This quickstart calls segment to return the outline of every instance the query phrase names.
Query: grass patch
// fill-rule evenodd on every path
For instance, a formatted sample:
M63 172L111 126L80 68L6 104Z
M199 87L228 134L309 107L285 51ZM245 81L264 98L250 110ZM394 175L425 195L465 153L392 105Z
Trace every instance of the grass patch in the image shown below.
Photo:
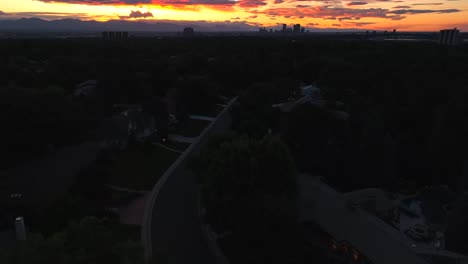
M116 229L118 235L121 240L124 241L128 240L139 241L141 240L141 227L136 225L119 224Z
M210 121L201 120L193 119L187 119L174 129L171 133L179 134L183 136L190 137L195 137L199 136L204 129L206 127L209 125Z
M165 146L179 151L183 151L189 147L191 145L187 143L173 141L169 140L164 141L166 142L158 142L161 144Z
M115 190L108 188L107 192L108 194L108 203L113 206L117 206L121 205L126 204L137 198L143 194L135 193L130 193L125 191L121 191Z
M179 154L159 146L145 145L133 145L135 146L130 146L125 150L115 153L114 159L109 169L109 184L121 187L138 190L150 190L163 174L177 158Z

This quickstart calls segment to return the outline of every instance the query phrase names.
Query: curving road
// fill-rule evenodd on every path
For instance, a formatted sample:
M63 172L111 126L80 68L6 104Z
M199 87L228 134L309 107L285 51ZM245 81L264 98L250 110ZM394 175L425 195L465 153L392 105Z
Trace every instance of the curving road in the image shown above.
M153 256L158 262L170 264L216 264L215 257L206 240L202 228L202 224L198 214L198 197L197 192L198 188L195 177L186 167L187 162L193 154L197 152L207 141L211 134L223 132L229 129L231 121L229 110L236 100L235 97L226 107L179 158L166 172L154 188L145 210L145 217L142 232L143 241L147 256Z
M153 209L151 235L152 239L153 255L157 259L159 257L166 258L168 264L196 263L205 264L216 263L205 240L202 232L200 220L198 216L197 199L197 188L194 175L186 170L179 172L168 178L163 188L161 189L157 198L156 207Z

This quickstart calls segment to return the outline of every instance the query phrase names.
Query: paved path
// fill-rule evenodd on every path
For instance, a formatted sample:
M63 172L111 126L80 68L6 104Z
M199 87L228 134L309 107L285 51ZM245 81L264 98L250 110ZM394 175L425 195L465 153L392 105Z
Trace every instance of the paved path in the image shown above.
M105 186L111 189L118 191L130 193L144 194L148 193L148 191L136 190L123 187L121 187L109 184L105 184Z
M181 135L175 134L169 134L168 137L168 139L174 141L183 143L187 143L191 144L195 142L198 138L199 137L186 137Z
M411 241L406 240L399 231L395 230L390 227L361 209L357 208L352 209L342 194L337 192L322 182L316 177L301 175L299 178L301 194L300 204L301 212L300 214L303 221L312 221L318 223L326 232L330 234L339 241L344 240L348 241L360 251L375 264L427 264L428 262L418 256L414 249L410 248Z
M145 206L150 194L149 193L145 193L123 206L119 207L119 218L121 223L132 225L142 225Z
M74 183L76 177L82 169L86 168L95 162L101 147L98 142L86 142L78 145L67 146L57 150L53 153L44 155L33 160L21 163L16 168L0 171L0 194L3 195L13 193L23 193L22 202L32 206L46 206L51 204L63 196Z
M167 256L167 264L209 264L214 263L214 258L211 254L202 232L201 225L198 215L196 191L197 189L195 178L188 170L175 174L168 178L165 184L165 187L160 190L157 201L157 207L153 211L151 232L153 249L153 253L157 259L158 252L164 252Z
M212 117L197 115L190 115L189 118L192 119L199 120L210 121L210 122L215 120L217 118Z
M183 154L183 151L177 150L166 146L160 143L154 142L153 141L152 145L161 147L173 152L181 154L182 152Z
M198 188L195 176L186 169L187 162L207 141L210 136L214 133L226 131L230 126L231 119L227 107L219 114L217 119L208 125L199 137L193 139L192 143L178 159L165 173L152 190L152 195L147 204L142 231L142 237L147 256L154 256L157 262L158 255L162 255L165 264L216 264L215 257L212 250L208 245L202 229L202 224L198 214L198 203L197 194ZM236 99L232 99L229 105L233 105Z

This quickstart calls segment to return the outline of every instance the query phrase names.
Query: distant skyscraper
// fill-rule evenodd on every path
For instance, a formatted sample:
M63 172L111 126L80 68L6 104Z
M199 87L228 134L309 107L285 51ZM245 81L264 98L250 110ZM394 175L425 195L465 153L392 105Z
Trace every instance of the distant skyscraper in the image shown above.
M128 32L116 32L110 31L112 32L102 32L102 38L107 39L114 39L119 38L117 39L124 38L128 38Z
M183 32L183 36L185 37L189 37L194 36L194 29L191 27L187 27L185 28L184 28Z
M453 29L440 30L439 43L441 45L448 45L450 46L459 44L459 30L455 28Z
M305 33L305 28L303 26L301 29L301 33Z
M295 24L293 27L293 32L295 33L299 33L301 29L301 25L299 24Z
M287 25L285 24L283 24L282 29L283 32L286 32L287 30Z

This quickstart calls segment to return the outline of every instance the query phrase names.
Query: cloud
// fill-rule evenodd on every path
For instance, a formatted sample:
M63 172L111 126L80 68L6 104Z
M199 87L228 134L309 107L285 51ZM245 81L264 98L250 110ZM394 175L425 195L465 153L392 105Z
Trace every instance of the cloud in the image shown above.
M340 22L344 20L360 20L360 18L358 17L341 17L337 19L340 21Z
M50 3L48 2L67 3L71 4L94 5L137 5L144 4L167 5L175 6L180 5L233 5L237 3L235 0L36 0L38 1L45 2ZM253 1L251 0L241 0L244 1Z
M251 15L253 16L249 16L248 19L253 19L259 17L256 15Z
M310 7L310 5L296 5L297 8L305 8Z
M275 0L274 3L277 4L283 3L283 0Z
M362 5L366 5L369 3L365 2L351 2L347 3L347 6L351 6Z
M154 17L152 13L150 12L132 11L131 12L128 16L119 16L120 19L131 19L146 18L150 18Z
M0 11L0 15L3 15L8 16L12 18L41 18L46 20L63 19L69 18L76 19L90 19L89 14L85 13L76 13L54 12L13 12L7 13ZM93 19L97 18L93 15Z
M6 13L0 10L0 15L8 15Z
M416 14L435 13L441 14L446 13L454 13L462 11L458 9L448 9L438 10L434 10L424 9L426 10L418 9L402 9L400 10L395 10L388 13L390 13L399 15L406 14Z
M360 27L376 24L375 22L349 22L347 21L342 23L342 26L349 27Z
M392 8L396 9L408 9L412 7L409 6L396 6Z
M144 4L148 4L152 3L152 0L37 0L39 1L48 3L53 2L57 2L74 4L95 5L109 5L124 4L133 5Z
M238 17L235 17L230 19L234 20L240 20L242 18Z
M273 8L262 10L251 11L251 13L259 14L263 14L277 16L303 16L309 18L320 18L328 20L334 20L345 17L350 17L355 19L362 18L370 17L377 18L383 18L397 20L401 19L401 16L397 13L391 13L388 9L378 8L370 8L368 9L352 8L334 7L326 6L317 6L309 8Z
M443 3L415 3L411 5L415 6L430 6L443 5Z
M437 10L427 9L414 9L404 8L393 10L382 8L357 8L335 7L327 5L323 6L316 6L305 8L295 7L297 8L275 7L263 10L253 10L248 12L255 14L263 14L269 16L295 17L316 18L320 18L326 20L336 20L340 21L345 20L358 20L362 18L380 18L392 20L402 20L408 15L412 15L429 13L440 14L462 12L458 9L441 9Z
M237 2L240 7L255 7L262 6L266 5L266 4L265 0L241 0Z

